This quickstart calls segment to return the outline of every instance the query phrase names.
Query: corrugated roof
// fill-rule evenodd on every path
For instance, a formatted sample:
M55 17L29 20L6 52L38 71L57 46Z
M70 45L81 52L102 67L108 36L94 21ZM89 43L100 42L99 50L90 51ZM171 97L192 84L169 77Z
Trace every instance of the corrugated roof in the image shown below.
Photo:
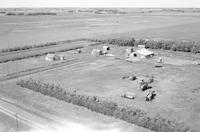
M154 52L152 52L144 48L142 49L140 49L136 51L138 53L145 56L154 54Z

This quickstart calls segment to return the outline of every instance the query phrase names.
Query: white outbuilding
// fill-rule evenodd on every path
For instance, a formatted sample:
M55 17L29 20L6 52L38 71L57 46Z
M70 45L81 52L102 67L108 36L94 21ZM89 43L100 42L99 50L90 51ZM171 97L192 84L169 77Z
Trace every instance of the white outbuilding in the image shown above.
M138 45L138 49L142 49L145 48L145 45Z
M97 49L93 49L92 51L92 55L103 55L103 54L102 50Z
M46 55L45 60L48 61L54 61L56 57L56 54L50 54L50 53Z
M103 46L102 49L103 54L107 54L110 49L110 47L108 46Z
M130 55L134 52L134 49L132 48L127 48L125 51L126 56L127 58L131 56Z
M45 60L50 62L51 61L64 60L65 60L65 56L63 55L58 56L58 55L51 53L50 53L46 55Z
M149 58L154 56L155 55L154 52L148 50L144 48L143 48L136 50L136 53L142 58Z

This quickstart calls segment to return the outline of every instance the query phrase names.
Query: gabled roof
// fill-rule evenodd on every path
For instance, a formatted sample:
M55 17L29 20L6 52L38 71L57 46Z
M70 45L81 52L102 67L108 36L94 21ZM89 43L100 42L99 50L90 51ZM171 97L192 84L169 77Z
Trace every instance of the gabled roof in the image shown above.
M149 55L153 55L155 53L153 52L152 52L144 48L140 49L135 51L137 52L137 53L145 56Z

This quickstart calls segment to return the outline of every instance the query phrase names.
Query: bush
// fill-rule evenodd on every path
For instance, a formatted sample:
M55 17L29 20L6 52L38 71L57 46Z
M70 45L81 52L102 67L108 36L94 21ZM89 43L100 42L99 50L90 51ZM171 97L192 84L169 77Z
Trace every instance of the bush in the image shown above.
M95 112L101 113L108 116L113 116L116 118L147 128L157 132L180 132L195 131L188 127L183 123L179 123L176 121L171 121L163 118L159 116L151 117L149 116L144 112L138 109L132 108L133 107L121 106L117 105L117 103L113 102L94 96L78 95L80 94L72 93L68 92L62 88L58 85L51 84L38 81L31 79L27 79L29 80L23 80L17 81L17 85L21 86L22 87L30 89L34 91L39 92L45 95L48 95L67 102L70 103L80 106L82 106Z

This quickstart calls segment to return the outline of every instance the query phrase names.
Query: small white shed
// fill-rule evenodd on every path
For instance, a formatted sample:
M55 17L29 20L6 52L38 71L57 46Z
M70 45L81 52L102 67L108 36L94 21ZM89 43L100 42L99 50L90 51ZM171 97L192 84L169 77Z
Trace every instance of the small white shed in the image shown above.
M50 54L50 53L46 55L45 60L48 61L54 61L56 57L56 54Z
M145 48L145 45L138 45L138 48L141 49Z
M102 50L97 49L93 49L92 51L92 55L103 55L103 54Z

